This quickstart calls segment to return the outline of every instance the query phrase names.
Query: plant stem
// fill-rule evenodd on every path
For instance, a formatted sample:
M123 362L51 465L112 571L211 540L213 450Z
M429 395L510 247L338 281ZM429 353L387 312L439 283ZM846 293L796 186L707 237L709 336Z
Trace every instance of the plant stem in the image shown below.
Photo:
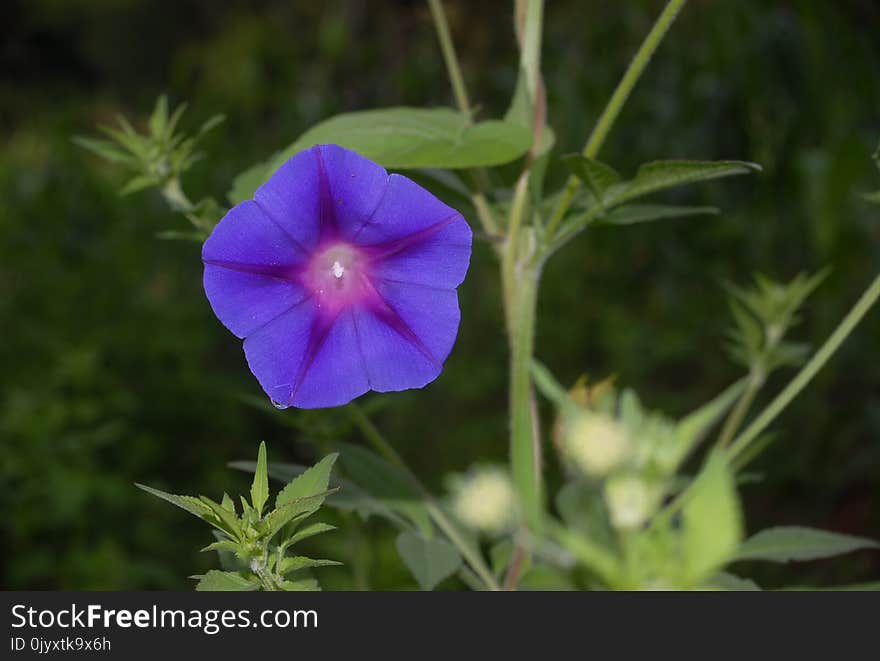
M422 493L428 512L437 525L456 547L489 590L500 590L500 586L478 551L474 549L467 542L424 485L406 464L401 457L357 404L350 403L347 408L352 418L367 439L385 459L405 472L418 487Z
M736 459L759 435L788 405L812 379L831 357L880 297L880 276L879 274L858 300L822 346L802 369L751 424L739 435L729 448L729 456Z
M687 0L670 0L638 50L624 75L621 79L594 127L582 152L588 158L596 157L635 85L641 76L671 25ZM571 175L561 197L547 226L547 236L551 239L571 204L581 184L579 179Z
M718 439L717 446L721 448L727 447L733 439L735 434L739 429L756 395L765 381L762 371L753 371L750 377L745 389L738 399L736 404L726 419Z
M428 0L428 2L435 26L450 80L458 107L465 114L470 114L470 105L454 46L450 34L448 22L440 0Z

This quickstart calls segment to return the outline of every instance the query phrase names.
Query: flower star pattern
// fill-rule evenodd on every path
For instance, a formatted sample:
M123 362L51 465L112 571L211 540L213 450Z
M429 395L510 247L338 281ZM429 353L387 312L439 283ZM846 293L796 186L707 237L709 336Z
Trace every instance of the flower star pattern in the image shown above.
M243 342L249 367L276 406L311 408L343 405L371 389L382 392L424 387L438 376L456 338L460 320L457 290L469 266L472 233L462 215L404 176L387 173L380 165L336 145L317 145L292 157L249 199L229 210L203 245L204 289L217 318Z

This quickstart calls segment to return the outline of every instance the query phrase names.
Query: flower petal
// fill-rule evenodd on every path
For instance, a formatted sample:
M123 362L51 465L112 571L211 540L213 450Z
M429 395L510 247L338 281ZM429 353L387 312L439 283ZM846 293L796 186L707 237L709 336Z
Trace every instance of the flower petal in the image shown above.
M253 202L248 200L233 207L220 221L203 245L202 258L204 262L222 265L234 265L242 270L262 273L276 269L280 272L286 267L294 266L304 261L307 255L298 244L294 241Z
M389 280L452 289L464 280L470 262L472 235L471 229L461 215L457 215L403 238L371 246L374 262L373 277Z
M318 156L321 170L327 185L322 194L326 194L325 209L332 210L324 215L329 216L335 224L335 229L338 236L345 240L352 240L357 231L370 219L385 193L388 183L388 175L385 169L353 151L334 145L318 145L313 148Z
M278 169L254 194L254 202L294 241L299 244L303 252L309 253L315 246L320 238L321 220L321 179L319 173L319 162L314 148L299 152Z
M246 338L243 345L248 365L264 390L273 402L282 407L289 405L289 401L311 338L316 318L316 308L311 299L303 301L260 328Z
M374 390L383 392L422 387L436 378L455 341L460 321L457 293L453 290L431 288L420 285L380 282L376 289L385 302L384 306L360 307L353 313L370 386Z
M236 336L243 338L288 310L309 295L303 287L288 280L207 263L205 267L203 282L207 297L216 316Z
M370 388L360 351L351 309L341 312L326 330L322 329L313 331L323 336L313 336L312 346L306 356L306 362L302 366L290 401L291 405L301 408L318 408L340 406L367 392Z
M457 211L442 202L431 193L406 177L393 173L388 179L387 190L370 217L358 231L353 239L357 244L364 245L376 244L401 239L460 215Z

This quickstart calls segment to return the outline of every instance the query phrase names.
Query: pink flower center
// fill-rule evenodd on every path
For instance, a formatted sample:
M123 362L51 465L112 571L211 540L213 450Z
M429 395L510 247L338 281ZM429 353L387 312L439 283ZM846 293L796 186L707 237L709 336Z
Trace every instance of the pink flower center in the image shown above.
M304 282L313 292L318 302L319 307L330 313L335 313L350 305L364 302L376 295L369 281L369 261L365 253L354 246L343 243L335 243L315 252L304 273Z

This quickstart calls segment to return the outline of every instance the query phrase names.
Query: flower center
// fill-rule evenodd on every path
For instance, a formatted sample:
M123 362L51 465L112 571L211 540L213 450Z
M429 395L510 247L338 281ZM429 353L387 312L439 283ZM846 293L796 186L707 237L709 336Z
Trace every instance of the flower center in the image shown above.
M370 288L366 278L368 274L368 261L363 253L354 246L342 243L337 243L318 251L313 256L304 275L305 284L317 295L320 306L332 310L337 310L349 304L358 302L369 296Z

